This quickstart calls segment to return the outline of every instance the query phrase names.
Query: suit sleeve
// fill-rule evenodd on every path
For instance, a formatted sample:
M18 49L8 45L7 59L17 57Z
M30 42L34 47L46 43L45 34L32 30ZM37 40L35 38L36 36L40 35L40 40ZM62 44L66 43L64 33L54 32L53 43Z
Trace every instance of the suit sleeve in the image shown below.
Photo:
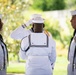
M54 40L52 40L52 42L51 53L49 53L49 57L52 67L53 70L54 66L56 59L56 44Z
M27 49L29 45L28 41L28 37L26 37L22 40L21 45L21 47L19 53L19 57L24 60L25 60L27 56L26 53L26 49Z
M29 29L22 27L24 26L21 26L17 28L11 33L10 37L11 35L11 39L12 38L16 40L20 40L26 36L28 36L30 34L30 30L27 30Z

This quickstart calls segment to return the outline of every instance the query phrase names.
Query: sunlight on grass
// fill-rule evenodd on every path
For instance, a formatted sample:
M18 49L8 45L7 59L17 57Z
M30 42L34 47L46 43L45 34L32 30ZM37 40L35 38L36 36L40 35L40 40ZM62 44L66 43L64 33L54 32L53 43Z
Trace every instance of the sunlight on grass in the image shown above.
M10 73L24 73L25 71L25 63L22 63L10 62L8 67L7 68L7 72Z
M62 57L57 57L56 63L55 64L54 75L67 75L67 63L68 65L67 57L61 56Z

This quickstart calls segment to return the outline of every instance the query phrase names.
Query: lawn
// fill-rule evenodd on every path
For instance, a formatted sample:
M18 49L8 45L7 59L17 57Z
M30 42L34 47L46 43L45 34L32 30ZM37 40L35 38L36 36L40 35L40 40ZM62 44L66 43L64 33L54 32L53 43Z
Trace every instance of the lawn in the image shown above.
M59 58L58 56L55 64L54 74L52 75L67 75L67 63L68 65L67 57L61 56ZM24 73L25 71L25 63L20 63L14 62L10 62L8 67L7 70L8 73Z
M57 58L54 71L54 75L67 75L67 63L68 65L67 57L57 57Z
M25 63L12 62L10 62L8 67L7 68L7 72L10 73L24 73L25 71Z

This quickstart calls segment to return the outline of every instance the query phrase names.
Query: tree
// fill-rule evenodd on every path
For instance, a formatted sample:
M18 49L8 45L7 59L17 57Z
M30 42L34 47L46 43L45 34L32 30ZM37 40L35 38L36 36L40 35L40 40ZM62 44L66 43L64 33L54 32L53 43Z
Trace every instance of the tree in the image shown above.
M66 5L65 6L65 1L63 0L53 0L52 6L52 10L60 10L65 9Z
M24 0L0 0L0 14L2 14L2 18L4 22L3 35L4 40L7 46L9 52L12 52L14 55L18 55L18 53L20 46L19 41L16 41L10 38L10 35L13 30L17 28L17 27L23 23L25 23L23 22L27 20L26 19L28 18L24 19L25 18L25 14L23 14L25 10L26 11L29 5L29 2L27 2Z
M33 0L32 8L33 7L35 9L39 9L44 11L53 10L60 10L65 8L65 1L63 0Z

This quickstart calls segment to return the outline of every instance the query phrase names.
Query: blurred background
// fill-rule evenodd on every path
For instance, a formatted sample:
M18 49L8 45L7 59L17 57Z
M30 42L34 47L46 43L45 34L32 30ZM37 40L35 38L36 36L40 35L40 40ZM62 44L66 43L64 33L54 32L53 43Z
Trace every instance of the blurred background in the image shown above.
M13 40L10 36L11 32L15 29L20 26L28 20L29 20L31 15L37 13L41 14L42 16L45 20L45 29L49 31L52 35L52 36L56 42L56 46L57 58L54 71L54 75L67 75L67 66L68 62L67 59L68 49L71 37L73 33L73 30L70 23L71 16L70 12L71 10L75 10L76 6L76 0L0 0L0 14L2 14L2 19L4 23L4 26L2 34L5 42L7 46L9 54L9 64L7 68L7 73L19 73L24 74L25 70L26 72L25 66L25 62L27 61L24 61L20 59L19 60L18 53L20 48L20 44L21 40Z

